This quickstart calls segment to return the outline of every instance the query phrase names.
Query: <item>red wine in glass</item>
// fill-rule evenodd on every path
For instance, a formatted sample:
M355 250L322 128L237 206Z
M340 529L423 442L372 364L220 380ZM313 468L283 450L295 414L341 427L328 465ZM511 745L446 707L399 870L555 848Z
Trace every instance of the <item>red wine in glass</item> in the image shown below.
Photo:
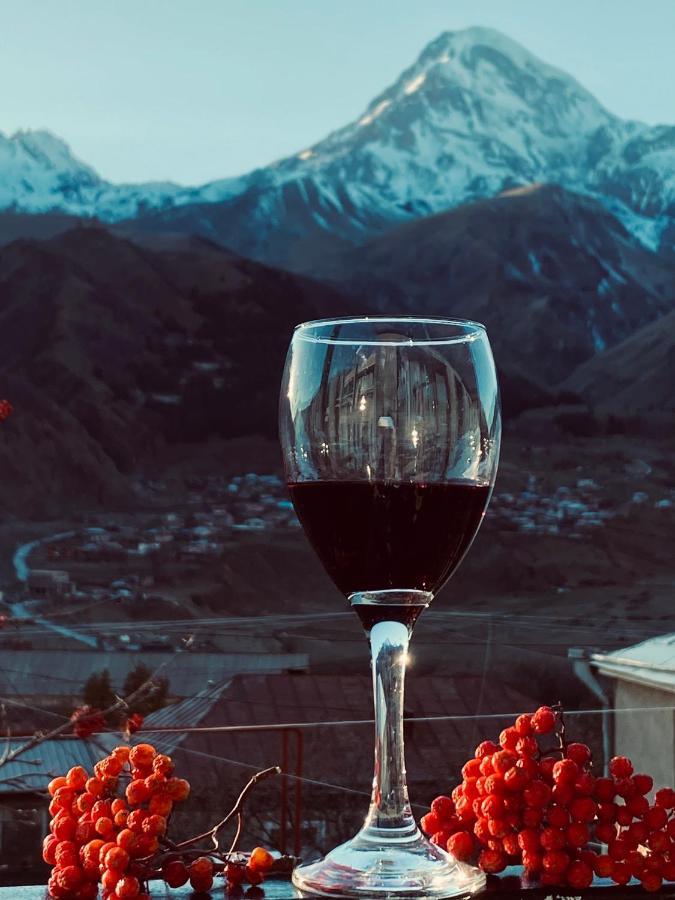
M488 483L457 480L437 483L357 481L312 481L289 483L288 488L293 504L309 540L328 573L340 591L348 597L359 592L407 589L435 594L456 568L476 534L489 499L490 487ZM354 604L355 610L368 630L377 622L393 618L412 626L423 606L394 604Z

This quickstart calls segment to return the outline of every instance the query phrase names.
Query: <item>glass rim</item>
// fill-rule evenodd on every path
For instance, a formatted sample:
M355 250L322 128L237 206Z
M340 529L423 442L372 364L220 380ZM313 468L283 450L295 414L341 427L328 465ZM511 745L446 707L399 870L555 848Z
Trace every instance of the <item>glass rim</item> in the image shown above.
M468 343L486 335L486 328L482 323L468 319L426 316L346 316L311 320L295 325L293 336L311 343L358 346L423 346ZM324 328L336 325L361 324L364 323L400 323L454 327L463 331L441 337L415 338L411 337L401 340L391 340L371 338L365 339L354 338L348 339L319 335L313 335L305 333L313 328Z

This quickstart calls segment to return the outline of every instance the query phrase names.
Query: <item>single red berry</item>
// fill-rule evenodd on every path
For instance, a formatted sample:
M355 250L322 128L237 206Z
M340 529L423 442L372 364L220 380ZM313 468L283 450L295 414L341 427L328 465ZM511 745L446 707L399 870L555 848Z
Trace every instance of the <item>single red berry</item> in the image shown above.
M615 790L617 795L625 799L628 799L639 794L635 781L632 777L627 777L623 778L619 778L615 779Z
M649 811L650 808L648 799L640 794L636 794L629 799L628 799L625 805L627 810L635 817L644 817Z
M543 855L537 852L523 851L522 856L522 863L524 868L528 874L533 875L541 871L543 863Z
M539 762L539 776L548 783L553 783L553 768L557 761L558 761L556 757L549 756L542 758Z
M477 778L480 774L480 760L474 758L467 761L461 770L463 778Z
M653 873L646 873L641 880L641 884L644 889L649 892L655 892L661 889L662 883L662 879L660 875Z
M580 771L578 765L571 759L561 759L554 764L552 772L553 779L555 783L574 783L580 775Z
M594 820L598 809L597 804L589 797L579 797L570 804L570 813L573 821L582 822L590 822Z
M144 721L144 717L140 713L136 712L129 716L126 721L125 731L130 735L135 733L141 729Z
M579 777L574 784L575 793L579 796L585 796L589 797L593 795L595 779L594 776L587 772L583 772Z
M533 828L528 828L521 830L518 834L518 843L523 852L531 853L535 853L539 851L540 847L539 833Z
M503 838L510 832L510 824L503 818L488 818L488 830L493 838Z
M447 842L447 849L458 861L467 861L472 857L474 850L474 840L471 834L466 831L459 831L452 835Z
M250 866L246 866L245 869L244 880L253 886L260 884L263 880L264 877L262 872L252 868Z
M613 779L604 777L595 778L595 782L593 790L593 795L595 799L601 802L610 802L614 799L615 793L614 783Z
M116 846L107 851L103 859L103 863L106 868L121 871L125 871L129 863L129 855L123 848Z
M225 877L228 885L235 887L240 885L243 883L245 876L245 866L241 864L229 862L225 869Z
M538 752L539 748L535 737L531 735L527 735L519 738L515 748L517 754L522 757L534 757Z
M189 868L190 876L194 875L201 878L213 875L214 868L212 860L209 857L203 856L197 858L191 862Z
M595 874L599 877L603 877L605 878L610 877L614 864L613 860L606 854L604 855L598 855L595 860L594 867Z
M649 835L649 829L645 823L638 820L630 825L624 835L630 837L631 841L635 843L636 846L645 842Z
M600 821L609 822L614 822L618 811L618 806L613 803L600 803L598 806L597 816Z
M630 848L627 842L623 838L619 837L608 844L608 853L611 858L616 861L621 861L625 859L627 853L629 852Z
M568 868L566 874L567 884L574 889L584 889L589 887L593 880L593 869L586 863L578 860L572 862Z
M667 881L675 881L675 860L669 860L664 863L662 877Z
M543 848L548 851L559 850L563 849L566 843L566 837L564 832L556 828L548 827L543 829L540 835L540 843Z
M506 855L502 851L495 849L486 849L481 852L479 856L478 863L479 867L487 873L496 874L506 869L507 861Z
M502 748L513 751L520 736L514 727L509 727L501 731L499 738L499 743Z
M557 828L562 828L568 825L570 821L570 816L567 810L563 807L553 803L546 811L546 817L550 826Z
M524 789L525 786L528 782L528 778L521 768L516 766L504 773L503 780L504 789L509 792L518 792Z
M626 884L630 881L631 875L630 869L628 867L625 863L615 862L612 868L612 873L610 877L615 884Z
M590 831L587 825L580 822L573 822L566 830L566 834L567 842L570 847L579 848L585 846L590 841Z
M531 734L531 722L532 716L528 714L522 714L516 718L514 727L520 736L526 736Z
M644 774L636 774L632 776L637 790L640 794L646 795L653 789L653 779L651 776Z
M616 756L611 759L609 765L610 773L616 778L627 778L632 774L633 768L631 760L624 756Z
M558 875L565 871L569 865L570 859L566 853L560 850L554 850L544 853L542 860L542 867L545 872Z
M504 807L503 800L498 795L490 794L481 802L481 809L482 815L489 818L492 817L498 817L504 814Z
M598 822L595 826L595 835L598 841L607 844L616 837L616 826L610 822Z
M668 814L664 808L658 805L655 805L647 810L643 817L644 822L650 830L656 830L664 827L668 819Z
M509 750L501 750L492 755L492 767L495 772L502 775L514 766L518 761L518 757Z
M475 800L481 793L485 780L484 775L479 778L467 777L462 784L462 792L461 796L469 800ZM449 816L447 813L438 812L438 808L434 808L434 804L432 803L431 811L436 814L440 821ZM454 814L455 810L455 802L452 798L448 798L453 806L450 815ZM441 804L441 810L446 805Z
M532 717L531 722L531 728L534 733L540 735L547 734L554 730L556 722L555 714L551 708L543 706L539 708Z
M542 781L536 780L531 782L525 789L523 794L526 805L532 807L544 807L548 802L551 796L551 789Z
M441 830L441 823L438 817L435 813L431 812L423 816L420 821L420 826L423 832L427 835L431 835Z
M574 785L571 781L554 784L554 785L551 791L551 797L553 801L561 805L566 806L570 804L574 798L575 794Z
M505 789L504 776L501 772L497 772L485 777L484 786L485 794L499 794L503 793Z
M447 796L442 795L437 797L432 801L431 808L431 812L441 821L448 819L454 815L455 809L455 805L452 799Z
M140 884L136 876L124 875L117 883L115 890L116 896L120 898L137 898L140 893Z
M168 885L172 888L180 887L186 884L189 879L189 874L186 866L182 860L175 859L165 862L162 868L162 876Z
M653 852L661 854L670 849L671 844L667 835L662 831L653 831L648 836L645 842Z
M566 750L566 756L574 761L580 768L586 765L591 759L591 750L585 743L569 743Z
M475 757L478 759L482 759L498 751L500 748L491 741L484 741L478 745L475 751Z
M666 809L671 809L675 808L675 790L668 788L658 790L655 796L655 800L656 804Z
M444 829L434 834L431 838L431 843L441 847L445 848L448 840L451 834L449 830ZM254 865L253 868L257 868Z
M516 768L524 774L528 780L533 780L540 777L540 766L534 759L527 757L521 757L516 764Z
M539 826L542 821L544 816L544 812L542 808L527 808L523 810L522 816L523 824L526 828L535 828Z
M504 836L502 841L503 851L510 857L517 857L521 851L518 842L518 834L511 832Z
M494 754L490 754L483 757L480 761L480 771L482 775L486 776L492 774L494 770L492 762Z

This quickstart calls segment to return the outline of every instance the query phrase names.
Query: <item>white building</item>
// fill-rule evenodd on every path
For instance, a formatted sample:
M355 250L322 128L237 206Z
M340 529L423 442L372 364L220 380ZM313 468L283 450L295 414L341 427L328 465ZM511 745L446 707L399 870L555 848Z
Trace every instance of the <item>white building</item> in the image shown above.
M656 788L675 785L675 633L649 639L633 646L606 654L592 654L590 662L599 674L613 681L613 754L630 756L637 770L653 775Z

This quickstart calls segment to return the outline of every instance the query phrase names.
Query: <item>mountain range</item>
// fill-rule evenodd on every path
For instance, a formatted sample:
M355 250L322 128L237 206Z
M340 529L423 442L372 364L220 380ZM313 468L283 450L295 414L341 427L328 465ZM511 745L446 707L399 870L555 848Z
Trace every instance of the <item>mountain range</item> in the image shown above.
M22 132L0 140L0 343L0 393L10 396L19 413L3 425L1 503L41 512L78 499L106 502L129 491L130 477L161 459L166 448L249 434L274 434L278 382L291 327L301 319L361 312L466 316L486 322L499 367L506 415L511 418L532 407L581 402L602 415L673 415L672 385L675 359L675 128L627 122L612 115L570 76L545 64L507 37L486 28L441 34L354 122L289 158L243 176L189 189L170 184L112 185L74 157L64 143L47 132Z
M0 140L0 208L36 213L56 210L113 223L133 217L143 229L196 232L249 257L309 272L326 245L341 241L358 243L396 224L532 182L554 182L570 190L596 197L641 241L657 249L675 213L675 126L651 126L615 117L571 76L550 66L498 31L479 27L441 34L392 85L378 95L355 121L290 157L244 175L189 189L170 184L113 185L100 178L92 168L76 159L62 141L47 132L21 132Z

